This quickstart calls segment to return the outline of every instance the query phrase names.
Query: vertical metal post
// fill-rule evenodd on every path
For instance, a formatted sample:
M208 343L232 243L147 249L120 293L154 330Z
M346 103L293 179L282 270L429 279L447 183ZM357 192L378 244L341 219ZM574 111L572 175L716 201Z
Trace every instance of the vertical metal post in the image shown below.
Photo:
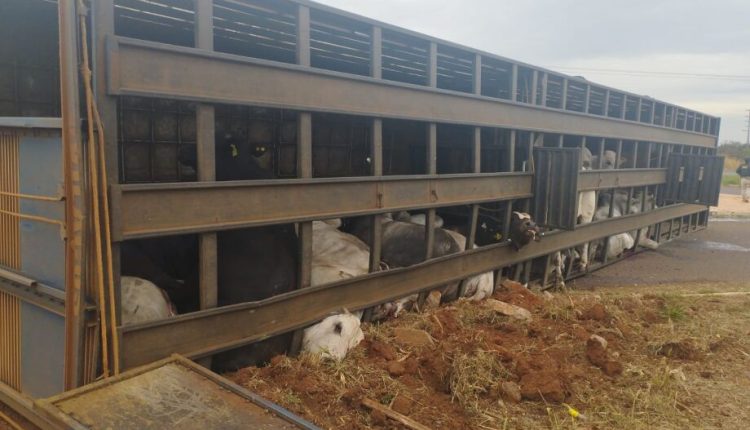
M302 5L298 5L297 26L297 47L296 56L298 64L304 66L310 66L311 62L310 43L310 10L308 6Z
M473 173L481 173L481 127L474 127L473 154ZM469 233L467 237L465 249L472 249L475 243L476 233L478 220L479 206L477 203L472 206L469 228Z
M548 82L548 73L544 72L542 72L542 96L541 105L543 106L547 106L547 102Z
M533 70L532 84L531 99L531 104L535 105L537 104L538 88L538 79L539 71L537 70Z
M641 122L642 118L642 102L643 102L642 98L639 97L637 100L636 113L637 111L636 117L636 121Z
M605 89L604 105L603 114L606 117L610 116L609 115L610 92L610 90L609 89Z
M382 251L382 215L375 215L371 217L371 228L370 232L371 236L369 272L375 272L380 270L380 266ZM371 153L372 175L378 177L383 175L382 149L383 145L382 123L382 119L376 118L372 120L372 144ZM362 320L368 322L372 320L373 312L373 308L366 308L363 314Z
M568 87L569 82L567 78L564 78L562 84L562 104L561 109L566 110L567 110Z
M623 140L619 139L617 144L615 165L615 169L619 169L620 160L621 158ZM612 218L614 214L614 200L617 189L611 189L610 191L611 195L610 204L608 215L608 218ZM605 238L605 242L603 256L603 263L606 264L608 259L607 254L609 246L609 242L608 238Z
M372 31L372 37L371 41L372 45L371 52L371 76L376 79L381 79L382 75L382 28L378 26L373 26Z
M437 153L437 123L428 123L428 130L427 148L426 159L426 164L429 175L436 175L437 173L436 163ZM434 231L435 209L428 209L427 214L427 221L425 225L426 236L425 245L425 260L432 258L432 250L434 242Z
M518 101L518 65L514 63L512 64L511 81L511 95L510 100L516 102L514 101Z
M437 55L438 47L435 41L430 42L429 61L429 68L428 72L429 76L428 83L430 87L435 88L437 87Z
M626 119L627 105L628 95L623 93L622 102L622 107L621 112L620 119Z
M197 159L198 181L216 181L215 144L215 110L213 104L197 104L196 113ZM204 233L199 236L199 297L200 309L206 309L215 308L218 304L218 245L216 233ZM195 47L201 49L212 51L214 46L213 21L213 0L195 1ZM200 361L201 365L210 369L211 363L211 357L206 357Z
M516 130L511 130L508 148L508 172L515 172L515 156ZM511 222L511 216L513 205L514 200L508 200L506 203L506 210L502 237L505 242L509 239L510 224Z
M383 165L382 150L383 146L382 119L378 118L372 118L372 141L370 157L371 157L372 175L378 177L383 175ZM371 229L370 234L371 239L369 269L370 272L375 272L380 270L380 265L382 249L382 215L375 215L370 218ZM382 78L382 29L375 25L372 30L372 38L371 77L378 79ZM363 313L362 321L372 321L373 308L367 308Z
M509 199L505 204L505 214L503 224L502 238L503 242L507 242L509 238L511 220L514 201ZM507 158L508 158L508 166L507 171L511 172L515 171L515 154L516 130L510 130ZM501 268L496 272L495 281L495 289L500 284L503 268Z
M481 173L481 139L482 131L481 127L474 127L472 151L473 173ZM477 225L478 221L479 207L478 203L471 206L471 213L469 223L469 233L466 242L465 249L472 249L475 243ZM476 54L475 61L474 84L474 93L481 96L482 66L482 58L480 54Z
M65 187L65 213L67 238L65 244L65 331L64 386L67 391L83 384L85 304L83 287L84 249L82 241L83 231L84 205L81 182L83 166L81 142L80 111L78 70L77 12L74 0L60 0L58 4L59 29L60 81L60 95L63 126L62 132L63 148L63 171Z
M216 181L215 153L215 113L213 105L203 104L198 104L196 113L198 181ZM217 241L215 233L200 234L200 302L201 310L216 307L218 302L217 267ZM195 37L196 47L202 49L213 50L213 0L203 0L195 3Z
M590 102L591 90L591 86L587 84L586 87L585 99L583 112L588 114L589 112L590 114Z
M312 115L308 112L300 112L298 116L297 145L297 177L302 178L312 178ZM311 284L312 256L312 222L300 222L298 226L298 236L299 250L298 261L299 265L298 272L298 288L308 288ZM299 65L310 66L310 8L301 4L298 8L297 58ZM290 349L291 356L298 354L302 346L303 329L294 332Z
M655 101L652 100L651 103L651 108L648 122L650 123L648 124L653 124L655 119L655 115L656 105Z
M662 104L661 123L658 125L665 126L666 126L666 104Z

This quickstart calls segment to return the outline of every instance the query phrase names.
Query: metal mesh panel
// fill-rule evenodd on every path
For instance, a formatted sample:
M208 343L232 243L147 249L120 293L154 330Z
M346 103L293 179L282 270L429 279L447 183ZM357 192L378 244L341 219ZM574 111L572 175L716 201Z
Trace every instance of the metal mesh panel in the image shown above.
M189 166L180 162L180 156L190 153L194 155L196 142L195 104L170 100L122 97L119 104L119 139L121 154L121 178L124 183L145 182L159 182L192 181L196 179L196 170Z
M2 0L0 4L0 116L50 117L59 116L60 112L59 91L58 62L57 8L55 3L41 0Z
M19 213L20 203L18 196L19 188L19 136L13 132L0 130L0 265L15 269L20 269L20 237L19 220L14 214Z
M21 388L20 378L21 374L20 359L20 300L10 294L0 291L0 381L17 390Z

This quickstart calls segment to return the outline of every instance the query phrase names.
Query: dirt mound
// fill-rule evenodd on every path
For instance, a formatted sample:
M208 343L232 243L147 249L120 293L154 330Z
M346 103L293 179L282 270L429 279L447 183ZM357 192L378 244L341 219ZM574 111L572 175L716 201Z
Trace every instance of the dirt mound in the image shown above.
M685 371L678 367L669 367L669 363L692 363L708 354L732 354L740 345L735 341L711 339L703 348L690 340L676 341L672 319L660 317L666 308L675 306L656 296L620 297L611 301L599 296L565 294L546 299L513 282L506 281L492 297L531 311L532 321L521 320L503 315L483 304L464 301L418 313L408 313L397 319L377 325L364 324L365 340L339 364L304 355L298 358L276 357L268 367L244 369L228 376L235 381L325 428L358 429L380 429L403 428L384 414L362 405L363 399L377 402L426 426L435 429L510 428L535 428L570 419L562 402L572 404L591 416L599 403L596 428L633 428L659 424L639 421L676 407L670 387L682 378ZM698 379L716 381L722 371L700 363ZM658 386L658 392L648 394L654 396L664 391L665 402L643 397L641 387ZM634 422L615 422L618 416L611 411L621 407ZM681 399L680 408L691 407L689 401ZM628 411L637 406L641 411L637 415Z

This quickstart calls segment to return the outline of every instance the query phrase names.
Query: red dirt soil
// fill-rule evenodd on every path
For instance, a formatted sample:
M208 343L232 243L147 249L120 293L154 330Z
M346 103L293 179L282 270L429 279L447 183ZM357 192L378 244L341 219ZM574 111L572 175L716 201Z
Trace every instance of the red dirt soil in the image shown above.
M568 400L578 381L607 385L623 371L623 364L612 355L623 357L619 344L627 327L612 318L604 305L592 299L576 303L564 296L546 299L513 282L505 282L492 298L525 308L533 313L533 321L526 323L496 313L479 303L461 302L419 314L413 314L375 326L365 326L366 339L341 363L322 362L308 357L297 359L277 356L268 367L243 369L228 376L235 381L254 390L325 428L400 428L399 424L361 406L361 398L369 397L429 427L437 429L475 428L487 419L477 412L483 404L502 402L504 389L520 388L521 399L532 402L561 403ZM435 342L419 347L406 347L393 337L393 329L398 326L426 330ZM624 303L636 316L658 314L659 302L645 300L638 304ZM589 340L590 333L598 333L608 341L606 351L598 341Z

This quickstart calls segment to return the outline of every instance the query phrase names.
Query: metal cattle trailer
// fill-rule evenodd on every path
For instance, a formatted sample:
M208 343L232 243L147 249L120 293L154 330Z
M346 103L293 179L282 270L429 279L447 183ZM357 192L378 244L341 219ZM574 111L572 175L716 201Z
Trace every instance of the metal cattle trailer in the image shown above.
M708 206L717 202L722 162L715 154L721 119L663 102L448 42L304 0L8 0L0 8L0 149L0 400L22 409L34 398L52 396L116 373L178 354L197 360L282 333L295 332L292 351L299 347L301 329L340 309L367 310L378 304L489 271L528 282L537 278L546 286L552 254L627 231L646 231L649 238L661 243L708 225ZM440 215L466 227L467 251L430 259L434 230L426 227L426 261L411 267L380 271L379 221L372 223L371 273L343 282L311 287L312 220L368 216L375 222L384 214L403 210L424 212L428 221ZM195 311L160 321L123 327L119 319L120 249L123 243L177 236L197 240L199 279ZM217 231L292 223L297 225L299 248L298 290L254 302L218 307ZM645 198L652 194L660 207L582 225L576 223L579 194L584 191L604 192L617 189L641 196L640 209L646 209ZM258 160L274 173L274 179L220 181L216 141L226 134L253 145ZM549 229L542 240L515 252L507 243L511 210L532 211ZM606 152L615 153L614 169L581 170L582 147L603 159ZM587 270L611 263L605 254ZM187 155L196 161L194 169L180 161ZM584 275L570 266L566 278ZM489 224L490 238L480 238Z

